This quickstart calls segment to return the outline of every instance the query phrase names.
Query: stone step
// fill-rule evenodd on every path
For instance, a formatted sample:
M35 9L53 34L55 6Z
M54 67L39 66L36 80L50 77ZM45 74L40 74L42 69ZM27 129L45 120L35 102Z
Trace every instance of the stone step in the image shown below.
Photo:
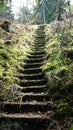
M25 79L19 81L20 86L34 86L45 85L47 83L46 79L34 80L23 80Z
M5 125L8 126L6 125L10 123L10 126L8 127L6 127L7 129L6 130L17 130L15 129L20 130L45 130L49 127L47 126L50 125L51 121L50 114L47 114L50 112L44 113L45 112L41 113L33 113L29 112L31 113L26 113L20 114L22 113L17 114L19 113L14 114L10 114L2 113L0 117L0 127L2 127L3 129L3 125L4 123L4 130L5 130L5 129Z
M43 62L39 63L27 63L29 64L26 63L22 64L22 67L25 69L37 69L41 67L42 65L43 67Z
M42 69L40 68L27 68L29 69L24 69L23 72L25 74L37 74L42 72Z
M11 113L15 114L13 113L18 113L31 112L39 112L37 111L41 112L39 111L43 112L47 112L50 108L51 110L51 102L47 101L49 102L38 102L34 100L35 101L27 102L5 102L1 103L1 108L0 109L1 111L9 114Z
M34 47L38 48L36 47L40 48L44 47L45 49L45 41L44 43L42 42L43 43L39 42L34 42ZM33 44L32 45L33 47Z
M39 55L46 54L46 52L44 51L37 51L33 52L33 51L29 53L32 55Z
M45 38L45 34L43 35L39 35L41 36L35 35L35 37L33 38L38 39L44 39Z
M40 53L38 52L44 53L46 51L44 50L39 50L39 49L36 51L31 50L32 53L36 52Z
M37 47L32 47L31 45L30 49L33 51L42 51L43 50L44 52L45 46L44 48L42 47L43 48Z
M23 96L22 99L23 102L28 101L30 101L35 100L40 102L43 101L49 101L49 97L47 93L42 93L44 92L40 93L25 93L27 94Z
M36 43L35 41L34 46L32 43L31 47L37 49L35 50L39 49L37 50L41 49L44 50L45 48L45 43L36 42L38 43Z
M29 113L24 113L20 114L22 113L18 113L12 114L14 113L11 114L1 113L0 118L1 120L2 117L7 118L16 118L14 119L18 118L29 119L47 119L51 116L47 114L49 113L45 112L41 113L43 112L35 112L37 113L33 112L34 113L30 112L27 112Z
M45 59L47 57L44 55L29 55L28 53L27 57L30 58L41 58Z
M47 85L44 85L40 86L35 86L25 87L21 87L21 89L20 90L25 93L29 92L28 93L34 92L32 93L34 93L47 92L48 88L47 89Z
M23 74L23 73L16 76L20 79L33 80L39 80L43 78L44 78L44 74L40 73L36 74L31 74L33 75L30 74L26 75L28 74Z
M43 45L41 44L45 45L45 43L44 39L41 38L40 40L36 39L34 39L34 43L32 42L34 45L37 44Z
M41 50L45 49L45 45L47 44L43 43L41 44L39 41L38 43L34 43L34 45L32 42L31 47L32 48L38 49L36 48L41 49L43 49Z
M26 63L39 63L44 62L45 58L29 58L24 61Z

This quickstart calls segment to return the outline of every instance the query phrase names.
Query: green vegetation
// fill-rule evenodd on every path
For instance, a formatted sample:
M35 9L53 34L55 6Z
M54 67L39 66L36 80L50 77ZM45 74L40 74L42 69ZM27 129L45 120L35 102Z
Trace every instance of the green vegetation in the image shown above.
M73 124L71 124L70 129L71 130L73 130Z
M72 26L71 29L69 23L62 21L63 22L56 22L49 24L51 25L46 25L45 29L46 37L45 42L46 40L46 47L47 59L48 59L43 69L44 73L45 71L48 78L48 93L53 103L52 107L53 109L55 118L62 121L64 123L65 120L71 118L69 117L73 117L73 30ZM72 125L71 128L72 129L73 129Z
M18 25L13 24L12 27L12 33L8 33L6 32L0 28L0 34L1 32L0 41L0 99L3 100L7 100L9 99L11 95L10 90L11 92L11 86L15 84L16 84L18 87L19 83L17 76L19 71L22 70L21 64L23 64L23 61L26 57L28 51L29 53L30 49L30 44L33 40L32 36L31 31L33 31L33 28L29 26L28 27L26 26L20 25L16 24Z

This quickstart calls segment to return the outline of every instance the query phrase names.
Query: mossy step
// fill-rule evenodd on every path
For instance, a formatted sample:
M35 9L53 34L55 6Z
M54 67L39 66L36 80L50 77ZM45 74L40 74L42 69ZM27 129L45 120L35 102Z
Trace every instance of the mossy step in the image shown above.
M48 82L44 79L36 80L26 80L22 79L24 80L20 80L20 84L19 82L20 86L35 86L44 85Z
M45 46L45 39L43 38L38 38L40 39L36 38L34 39L34 43L38 44L41 43L39 44L44 44Z
M36 47L32 47L31 45L30 49L33 51L40 51L45 50L45 46L44 48Z
M37 69L43 66L43 62L39 63L27 63L29 64L26 63L22 64L22 67L25 69ZM23 71L24 70L20 71L23 72Z
M41 52L42 53L45 52L45 49L39 50L40 49L36 50L31 50L30 53L37 52ZM42 55L43 54L41 54L41 55Z
M46 54L46 52L44 51L32 51L31 50L30 55L39 55Z
M25 93L29 92L28 93L34 92L32 93L35 93L46 92L48 90L47 85L44 85L40 86L32 86L26 87L22 87L21 91Z
M43 112L47 112L50 108L51 110L51 103L49 102L41 102L33 101L31 102L11 102L13 103L9 102L1 103L1 108L0 109L1 111L6 113L7 111L8 115L10 113L18 113L31 112L36 112L40 111Z
M45 43L43 44L42 45L39 41L38 43L34 42L34 48L35 47L41 48L44 47L45 49ZM31 45L32 47L33 45L33 44Z
M39 49L43 49L44 51L45 48L45 44L44 46L40 46L40 47L33 44L32 44L30 48L37 50Z
M50 100L48 95L49 94L45 93L41 92L43 93L25 93L27 94L23 96L22 99L23 102L28 101L30 101L35 100L40 102L43 101L49 101Z
M27 57L30 58L44 58L42 59L46 58L45 54L43 55L32 55L28 54Z
M24 69L23 73L26 74L37 74L42 72L42 69L40 68L27 68L29 69Z
M39 63L44 62L45 58L29 58L24 61L26 63Z
M38 48L39 50L42 49L44 50L45 48L45 44L37 43L35 44L31 44L30 48L33 49L37 50ZM40 46L37 46L38 45ZM44 46L41 46L42 45Z
M40 73L36 74L31 74L33 75L27 74L29 75L25 74L19 74L17 77L20 79L33 80L39 80L43 78L44 78L44 74Z

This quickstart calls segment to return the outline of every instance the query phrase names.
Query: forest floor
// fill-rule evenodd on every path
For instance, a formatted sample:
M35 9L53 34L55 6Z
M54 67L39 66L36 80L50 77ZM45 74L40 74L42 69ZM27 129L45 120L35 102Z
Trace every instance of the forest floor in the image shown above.
M46 75L48 79L48 94L52 103L53 116L53 120L52 118L54 124L57 125L57 130L67 130L65 129L73 130L73 26L70 26L69 21L64 21L60 22L56 21L48 25L45 25L45 43L46 45L45 50L47 57L46 61L42 69L43 71ZM11 100L16 97L17 94L14 95L14 98L12 94L11 96L11 89L13 85L17 87L18 89L19 85L19 81L17 76L19 72L19 71L23 71L23 68L21 67L22 63L23 65L24 59L27 59L27 54L31 52L31 43L33 43L34 39L34 33L38 26L37 25L33 26L26 26L19 24L12 24L12 32L9 33L0 28L0 100L3 101L7 101Z

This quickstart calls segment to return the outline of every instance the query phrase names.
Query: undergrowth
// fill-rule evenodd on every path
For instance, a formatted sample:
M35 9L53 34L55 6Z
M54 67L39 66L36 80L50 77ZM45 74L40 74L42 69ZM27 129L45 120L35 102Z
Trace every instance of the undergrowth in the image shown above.
M26 59L28 52L29 54L30 49L30 46L33 41L32 35L34 30L32 26L25 26L18 24L12 24L12 31L9 33L5 31L0 28L0 100L2 101L6 101L10 99L11 99L11 93L10 93L12 88L10 88L14 85L19 85L19 82L16 75L18 75L18 72L21 70L23 70L21 66L22 63L23 65L23 61Z
M48 94L53 103L52 106L52 108L54 112L54 116L58 121L62 121L63 125L64 124L66 120L70 120L71 119L70 123L66 124L66 125L68 128L72 121L73 123L73 27L70 28L69 25L69 23L60 22L60 23L56 21L56 22L49 24L51 25L46 25L45 29L46 37L45 39L46 43L46 48L45 50L47 54L47 59L48 59L43 69L43 70L46 74L48 78ZM72 125L71 128L72 130Z

